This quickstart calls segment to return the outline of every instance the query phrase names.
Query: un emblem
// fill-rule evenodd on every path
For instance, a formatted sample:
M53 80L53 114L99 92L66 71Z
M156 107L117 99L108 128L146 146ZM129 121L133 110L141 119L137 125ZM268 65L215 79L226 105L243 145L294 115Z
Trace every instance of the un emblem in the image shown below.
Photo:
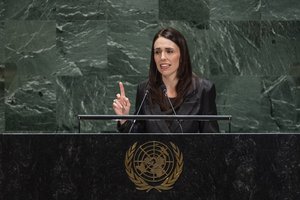
M136 185L136 189L150 191L151 189L155 189L159 191L171 189L176 181L179 177L182 172L183 166L183 156L178 147L170 141L170 147L161 142L155 141L151 141L143 144L137 147L137 142L130 147L126 153L125 160L125 164L126 172L130 180Z

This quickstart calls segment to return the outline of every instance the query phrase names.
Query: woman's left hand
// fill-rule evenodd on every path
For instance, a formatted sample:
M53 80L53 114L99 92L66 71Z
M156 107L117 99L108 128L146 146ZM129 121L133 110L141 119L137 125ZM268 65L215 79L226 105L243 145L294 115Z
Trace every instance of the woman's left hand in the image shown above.
M120 91L121 92L116 95L116 99L113 100L113 108L117 116L118 115L127 115L129 114L131 105L129 100L126 96L125 94L125 90L123 85L122 82L119 82Z

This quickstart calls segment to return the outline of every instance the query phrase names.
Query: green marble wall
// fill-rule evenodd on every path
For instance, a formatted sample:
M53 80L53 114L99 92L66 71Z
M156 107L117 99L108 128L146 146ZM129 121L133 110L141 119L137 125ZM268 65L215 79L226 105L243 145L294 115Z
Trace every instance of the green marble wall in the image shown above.
M117 84L121 79L125 84L127 94L134 105L136 85L147 77L152 37L162 26L173 26L184 34L188 41L195 73L201 74L215 82L217 89L217 102L219 114L229 114L233 116L232 132L300 132L300 1L296 0L200 0L196 1L186 0L129 0L125 1L109 0L62 0L34 1L0 0L0 132L76 132L78 127L76 114L113 114L111 103L118 88ZM86 121L82 125L83 132L115 131L115 122ZM221 123L222 131L227 129L226 123Z

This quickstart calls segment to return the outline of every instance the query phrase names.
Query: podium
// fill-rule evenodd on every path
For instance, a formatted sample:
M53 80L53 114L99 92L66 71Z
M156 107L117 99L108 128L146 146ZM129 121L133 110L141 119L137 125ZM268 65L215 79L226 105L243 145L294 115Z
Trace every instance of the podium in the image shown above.
M1 149L0 174L1 199L15 199L84 200L88 199L131 200L150 200L157 199L161 200L230 199L299 199L300 134L296 133L190 133L183 134L161 133L154 134L136 133L102 133L98 134L80 133L3 133L0 142Z

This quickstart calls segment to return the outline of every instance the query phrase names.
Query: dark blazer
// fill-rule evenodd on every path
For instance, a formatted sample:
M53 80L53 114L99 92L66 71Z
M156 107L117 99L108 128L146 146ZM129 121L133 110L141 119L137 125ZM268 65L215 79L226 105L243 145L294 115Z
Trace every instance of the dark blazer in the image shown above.
M176 111L177 115L217 115L216 103L215 102L216 92L214 84L208 80L197 77L193 77L193 85L192 89L188 92L184 99L184 101ZM135 123L131 131L137 133L181 133L181 129L177 120L174 120L168 124L165 120L140 120ZM219 127L217 121L199 121L187 120L181 122L183 133L194 133L201 132L199 133L219 132ZM160 110L160 106L156 104L157 105L150 106L149 100L150 100L151 93L149 93L140 111L139 115L161 115L166 114ZM139 108L145 93L148 81L146 81L138 85L136 97L136 113L138 108ZM122 125L118 125L118 130L121 132L128 132L133 122L129 120Z

